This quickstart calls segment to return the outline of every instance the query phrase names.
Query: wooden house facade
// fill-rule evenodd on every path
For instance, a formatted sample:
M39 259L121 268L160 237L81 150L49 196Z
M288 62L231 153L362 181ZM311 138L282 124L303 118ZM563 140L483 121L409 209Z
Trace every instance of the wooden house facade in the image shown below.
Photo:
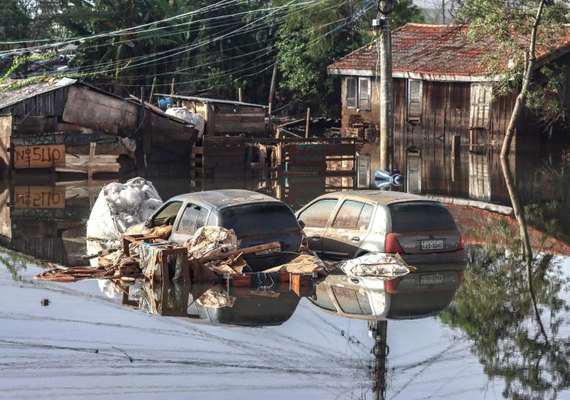
M197 132L192 124L166 114L157 108L138 100L124 99L72 79L47 78L18 88L0 92L0 174L34 170L48 170L58 173L77 173L82 174L131 172L138 167L148 167L152 170L154 165L171 162L173 158L188 167L191 149L197 137Z
M394 139L392 165L406 176L407 191L419 193L434 193L492 201L506 201L508 196L501 177L498 153L515 103L515 94L497 96L494 86L497 79L487 74L484 63L492 43L472 43L466 36L468 25L442 25L407 24L392 33ZM370 154L373 160L378 160L378 131L380 112L377 48L373 45L358 49L328 67L329 74L341 76L342 86L342 136L360 136L370 143L362 152ZM547 129L527 110L525 116L516 128L516 134L512 144L511 163L516 164L525 147L542 145L547 137L566 134L567 127L561 124ZM553 49L539 49L538 67L551 63L558 65L570 83L570 35L553 42ZM570 84L562 93L563 103L570 104Z

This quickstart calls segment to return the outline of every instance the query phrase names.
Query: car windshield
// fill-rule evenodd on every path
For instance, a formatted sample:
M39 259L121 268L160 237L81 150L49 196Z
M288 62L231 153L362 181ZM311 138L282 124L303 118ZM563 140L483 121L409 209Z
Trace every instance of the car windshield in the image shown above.
M429 202L407 202L403 203L392 204L388 206L390 210L392 222L392 231L397 232L413 231L436 230L452 230L457 228L453 219L447 208L441 204Z
M233 229L238 237L254 235L264 235L273 233L300 229L293 213L287 206L277 203L275 204L262 204L237 206L226 208L221 211L221 225L226 228Z

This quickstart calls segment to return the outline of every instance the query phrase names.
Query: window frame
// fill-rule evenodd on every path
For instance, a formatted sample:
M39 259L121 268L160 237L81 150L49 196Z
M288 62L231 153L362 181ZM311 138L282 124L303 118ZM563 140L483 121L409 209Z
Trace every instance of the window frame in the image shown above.
M370 111L372 108L371 81L370 77L351 76L345 79L345 100L347 109L357 109L365 111ZM363 83L366 82L366 90L362 90Z
M336 212L338 205L338 198L322 198L324 199L319 199L315 201L300 213L298 214L297 219L304 222L306 228L317 229L324 229L328 226L332 216L336 216ZM321 206L324 203L328 203L332 204L330 211L327 218L322 226L310 225L303 219L303 215L305 214L314 207L318 205L320 202Z
M188 235L193 235L201 227L206 225L208 220L209 213L209 209L198 204L192 203L187 203L183 211L181 213L179 210L180 216L176 229L180 233ZM191 209L196 209L197 213L194 219L189 226L189 230L183 229L182 225L184 221L184 217L187 211ZM203 224L198 227L198 222L200 222Z
M407 117L408 121L417 122L422 121L423 101L423 80L419 79L413 79L409 78L407 81ZM413 84L417 84L417 91L413 92ZM417 102L417 105L412 104ZM417 111L414 109L417 108Z
M331 223L331 228L336 229L350 230L359 231L366 231L369 229L373 214L374 210L374 206L366 202L361 201L352 199L345 199L340 205L337 210ZM349 204L356 204L360 207L358 213L354 222L354 226L343 224L344 220L339 219L339 217L344 217L340 214L345 210L351 210ZM366 208L371 211L366 225L359 226L361 219Z

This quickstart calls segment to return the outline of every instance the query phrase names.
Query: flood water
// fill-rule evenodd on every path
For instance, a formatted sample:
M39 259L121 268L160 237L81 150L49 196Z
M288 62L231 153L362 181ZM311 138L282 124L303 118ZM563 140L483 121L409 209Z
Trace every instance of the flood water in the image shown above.
M538 256L533 279L538 311L534 311L523 266L499 248L471 245L464 283L457 292L434 293L428 300L420 294L407 300L408 308L404 314L398 312L399 298L365 284L334 275L319 281L315 286L298 293L285 286L268 290L262 286L241 291L222 285L207 287L176 285L158 288L139 282L130 286L115 287L104 281L90 280L66 284L32 280L50 262L69 266L86 264L85 223L99 191L106 181L87 186L84 182L11 183L0 188L1 235L8 239L0 254L0 392L3 399L73 398L90 399L202 398L223 399L261 398L274 399L446 399L547 398L570 399L570 258L566 255ZM352 178L297 177L279 181L230 179L200 182L160 179L152 180L163 200L180 193L219 188L245 188L268 193L297 208L323 192L354 187ZM426 312L430 305L437 304L438 311Z

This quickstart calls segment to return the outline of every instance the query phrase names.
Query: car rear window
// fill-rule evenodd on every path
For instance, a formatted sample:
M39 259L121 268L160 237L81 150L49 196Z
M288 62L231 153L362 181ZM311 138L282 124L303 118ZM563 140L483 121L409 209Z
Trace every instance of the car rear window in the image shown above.
M246 205L224 208L221 212L221 226L229 229L233 229L238 237L253 235L262 235L277 232L295 230L299 230L299 226L293 212L286 205L278 204L257 204L255 205Z
M450 230L457 229L453 217L446 207L438 203L416 202L408 202L389 205L388 207L390 211L392 223L392 231L397 232L431 230Z

